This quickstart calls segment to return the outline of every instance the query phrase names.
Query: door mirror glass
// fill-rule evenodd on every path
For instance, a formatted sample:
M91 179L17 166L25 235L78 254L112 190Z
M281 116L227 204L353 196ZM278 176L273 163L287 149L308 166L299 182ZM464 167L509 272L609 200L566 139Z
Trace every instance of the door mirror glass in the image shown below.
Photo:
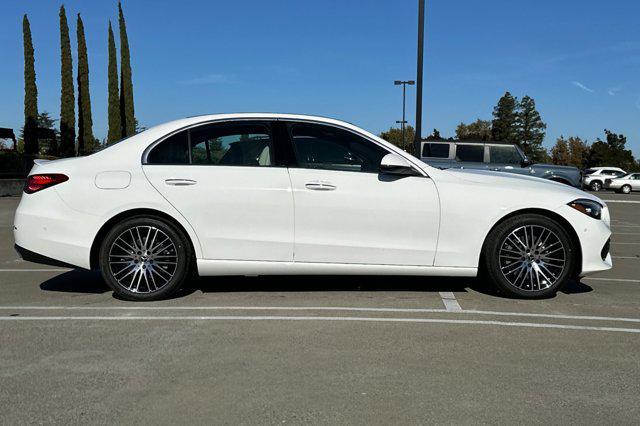
M413 167L409 162L399 155L390 153L384 156L381 161L380 168L381 173L397 175L420 175Z

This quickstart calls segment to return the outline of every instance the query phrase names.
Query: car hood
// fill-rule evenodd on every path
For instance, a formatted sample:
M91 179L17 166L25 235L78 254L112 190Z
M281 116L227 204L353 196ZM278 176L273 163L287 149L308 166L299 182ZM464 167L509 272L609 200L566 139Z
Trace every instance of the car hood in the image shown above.
M497 171L462 169L448 169L439 171L447 175L452 178L479 187L489 187L493 190L501 188L526 192L528 196L538 196L552 198L556 198L560 200L582 198L596 201L604 206L605 204L601 199L579 189L557 182L545 179L530 176L506 173Z

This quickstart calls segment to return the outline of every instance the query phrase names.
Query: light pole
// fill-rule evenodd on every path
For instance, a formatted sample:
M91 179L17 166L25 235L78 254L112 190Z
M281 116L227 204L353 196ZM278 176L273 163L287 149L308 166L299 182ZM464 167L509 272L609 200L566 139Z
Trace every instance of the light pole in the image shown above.
M414 153L417 158L420 158L421 129L422 127L422 104L423 72L424 28L425 6L425 0L419 0L418 15L418 39L417 62L417 74L416 78L417 82L416 93L416 120L414 146Z
M415 81L411 80L403 81L399 80L395 80L394 85L403 85L403 98L402 117L402 121L396 121L396 123L401 123L401 127L402 141L403 149L406 144L405 137L405 125L407 122L405 118L406 106L406 85L414 85Z

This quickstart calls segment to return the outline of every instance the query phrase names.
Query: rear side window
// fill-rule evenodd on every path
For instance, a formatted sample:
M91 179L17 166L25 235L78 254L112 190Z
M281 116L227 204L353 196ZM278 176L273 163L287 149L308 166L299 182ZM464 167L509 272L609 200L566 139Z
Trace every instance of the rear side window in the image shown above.
M514 146L489 146L490 163L511 164L520 164L523 160L517 150Z
M271 138L269 128L262 124L235 123L215 124L198 127L190 130L191 160L193 164L243 166L271 166L273 157Z
M449 158L450 144L434 143L425 143L423 146L422 155L423 157L440 158Z
M242 122L233 123L218 123L201 126L179 132L162 141L148 153L146 164L174 165L188 164L201 165L256 166L271 166L273 162L273 147L270 128L267 124Z
M594 173L597 171L594 169L586 169L584 173L587 175L589 175Z
M182 131L164 140L150 151L147 157L147 163L152 164L189 164L188 131Z
M470 145L458 144L456 150L456 160L462 162L484 162L484 145Z

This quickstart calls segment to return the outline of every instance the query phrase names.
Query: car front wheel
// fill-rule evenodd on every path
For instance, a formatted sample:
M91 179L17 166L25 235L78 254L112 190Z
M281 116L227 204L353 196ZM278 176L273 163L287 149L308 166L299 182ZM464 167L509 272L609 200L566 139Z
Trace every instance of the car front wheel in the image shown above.
M547 297L556 293L571 279L576 262L576 254L569 236L562 226L548 217L536 214L527 214L507 219L498 225L490 234L485 245L484 257L487 274L500 292L512 297L529 298Z
M116 224L107 234L102 243L99 255L99 260L101 272L106 282L118 296L130 300L155 300L167 298L181 288L188 276L192 257L190 247L183 232L171 224L159 218L149 217L133 217Z
M621 188L621 192L625 194L629 194L631 191L631 186L629 185L623 185Z

